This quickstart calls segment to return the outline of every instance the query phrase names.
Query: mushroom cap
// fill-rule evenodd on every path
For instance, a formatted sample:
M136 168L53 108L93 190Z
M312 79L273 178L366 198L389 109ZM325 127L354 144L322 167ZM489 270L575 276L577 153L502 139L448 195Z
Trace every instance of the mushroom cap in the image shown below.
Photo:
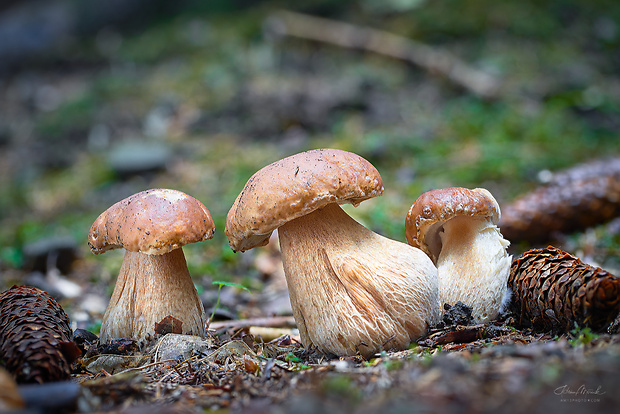
M94 254L101 254L108 250L119 248L124 248L129 251L161 255L181 247L186 244L207 240L212 237L215 229L213 221L209 211L200 201L180 191L168 189L151 189L137 193L114 204L100 215L91 226L88 239L89 247Z
M443 225L447 221L458 216L486 218L496 225L500 218L500 209L498 203L489 191L483 188L476 188L472 190L460 187L451 187L451 188L431 190L420 195L410 208L405 223L406 237L409 244L422 250L430 256L435 264L441 249L441 240L439 235Z
M356 206L362 201L383 194L383 184L380 174L372 164L360 156L350 152L334 149L317 149L296 154L275 162L261 169L250 178L228 213L225 231L232 251L245 251L254 247L266 245L272 232L287 222L310 213L331 203L350 203Z

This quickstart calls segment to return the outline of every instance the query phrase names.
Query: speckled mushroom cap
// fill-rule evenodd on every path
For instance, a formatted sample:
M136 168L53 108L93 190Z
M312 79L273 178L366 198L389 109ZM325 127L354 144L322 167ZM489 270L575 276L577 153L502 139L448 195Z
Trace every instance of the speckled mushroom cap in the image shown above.
M152 189L137 193L114 204L100 215L91 226L88 239L89 247L94 254L100 254L106 251L118 248L150 254L165 254L186 244L207 240L212 237L215 229L213 221L209 211L200 201L180 191L168 189Z
M469 189L458 187L431 190L420 195L410 208L405 223L406 237L409 244L422 250L430 256L436 264L438 254L441 249L441 241L439 234L443 224L447 221L457 216L466 216L488 218L496 226L500 217L500 209L498 203L488 190L483 188Z
M272 232L286 222L310 213L331 203L350 203L356 206L362 201L383 194L383 186L380 174L372 164L363 158L353 153L335 149L318 149L299 153L275 162L261 169L250 178L229 211L225 231L232 251L244 251L254 247L266 245Z

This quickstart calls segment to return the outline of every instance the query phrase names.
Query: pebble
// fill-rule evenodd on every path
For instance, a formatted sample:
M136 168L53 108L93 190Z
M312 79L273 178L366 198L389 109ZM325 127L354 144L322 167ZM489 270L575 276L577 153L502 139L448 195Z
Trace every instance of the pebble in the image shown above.
M113 145L108 156L108 162L112 169L122 176L138 175L158 171L165 170L167 164L171 158L171 151L167 146L162 143L150 140L129 140Z
M62 273L67 274L71 270L73 263L77 256L77 244L73 237L69 236L49 236L37 240L24 245L22 250L24 257L24 268L30 270L42 272L44 273L51 269L57 269Z
M178 334L169 333L162 337L153 350L155 362L173 359L181 362L197 354L207 354L214 346L213 340L209 338L202 338L198 336Z
M26 274L23 280L24 285L36 287L49 293L53 297L58 300L66 298L75 298L81 295L82 291L82 287L76 283L64 277L57 270L50 272L46 275L40 272L33 272Z

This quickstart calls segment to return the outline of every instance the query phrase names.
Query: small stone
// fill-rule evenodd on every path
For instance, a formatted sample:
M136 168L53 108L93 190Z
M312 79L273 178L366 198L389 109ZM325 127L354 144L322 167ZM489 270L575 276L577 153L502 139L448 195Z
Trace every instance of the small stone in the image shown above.
M73 237L67 236L50 236L25 244L23 248L24 260L24 267L29 270L42 272L45 273L50 270L57 269L64 274L69 272L77 255L77 245Z
M170 360L175 360L181 362L197 354L206 354L210 353L214 346L213 340L209 338L202 338L198 336L169 333L161 338L153 350L155 362Z
M144 140L135 140L120 143L112 147L108 157L108 161L113 170L122 176L138 175L158 171L165 170L167 164L171 157L171 152L168 147L160 143Z

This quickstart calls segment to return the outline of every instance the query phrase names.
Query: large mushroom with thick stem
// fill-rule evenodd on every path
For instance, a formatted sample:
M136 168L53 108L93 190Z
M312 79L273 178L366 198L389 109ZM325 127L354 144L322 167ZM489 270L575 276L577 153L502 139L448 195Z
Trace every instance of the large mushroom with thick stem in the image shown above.
M202 241L212 237L215 229L210 213L200 201L182 192L168 189L153 189L137 193L113 205L97 218L90 229L88 245L94 254L99 254L111 249L124 248L126 252L112 296L102 321L100 341L105 342L111 339L127 337L142 340L150 340L158 329L164 331L169 328L172 332L205 336L205 311L189 273L182 248L186 244Z
M378 172L368 161L353 153L332 149L319 149L296 154L266 166L251 177L228 213L225 231L232 251L242 251L267 244L271 233L277 229L292 309L303 344L329 354L341 356L360 354L366 358L383 349L405 349L408 344L426 333L428 326L438 321L440 312L437 292L438 286L436 269L429 258L419 249L381 236L366 228L348 215L338 204L350 203L356 206L362 201L383 194L382 180Z
M455 305L458 300L471 307L474 320L481 323L493 320L508 302L510 295L507 284L510 271L511 257L507 252L509 242L504 239L497 226L500 216L500 209L498 203L489 191L483 188L469 189L458 187L432 190L422 194L411 207L406 218L406 238L410 245L418 247L428 254L437 267L439 279L439 296L441 304Z

